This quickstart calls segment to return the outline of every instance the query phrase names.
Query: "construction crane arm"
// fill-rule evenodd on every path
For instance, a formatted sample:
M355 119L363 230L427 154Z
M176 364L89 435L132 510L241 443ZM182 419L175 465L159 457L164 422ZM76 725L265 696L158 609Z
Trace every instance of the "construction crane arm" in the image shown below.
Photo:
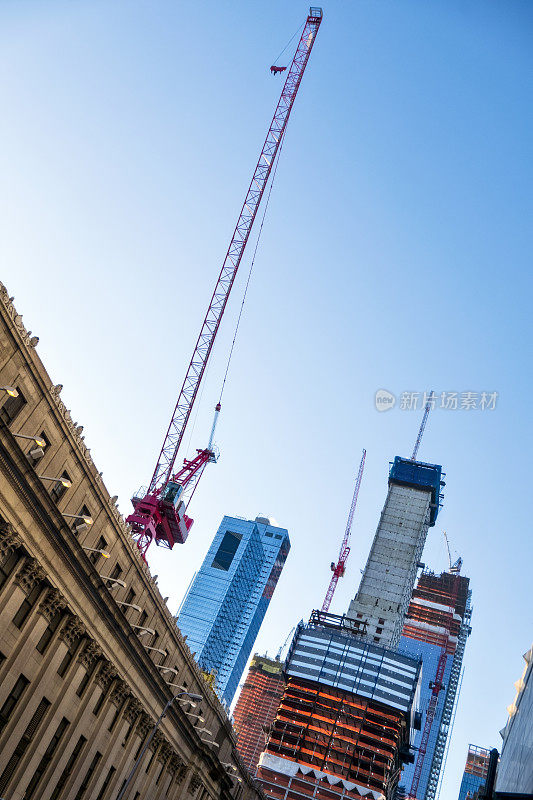
M350 548L349 544L351 536L351 530L364 468L366 457L366 451L364 448L356 480L351 504L344 535L341 545L338 560L336 564L332 562L331 568L333 573L328 588L322 607L321 611L326 613L329 609L339 578L344 575L347 560L350 552Z
M127 519L143 558L152 541L171 549L176 542L184 543L193 521L185 513L184 491L196 487L207 463L217 459L212 447L213 430L208 448L198 451L196 456L173 475L174 465L227 303L258 210L282 141L294 102L322 20L322 9L311 8L289 70L234 231L175 406L147 492L132 499L134 511Z
M414 462L416 460L419 448L423 435L426 425L429 414L435 399L433 390L431 390L430 394L427 401L418 434L413 451L411 458Z
M260 155L233 234L197 341L172 416L149 487L148 493L156 492L170 480L175 461L226 306L255 218L287 125L292 109L322 18L322 11L318 8L311 8Z

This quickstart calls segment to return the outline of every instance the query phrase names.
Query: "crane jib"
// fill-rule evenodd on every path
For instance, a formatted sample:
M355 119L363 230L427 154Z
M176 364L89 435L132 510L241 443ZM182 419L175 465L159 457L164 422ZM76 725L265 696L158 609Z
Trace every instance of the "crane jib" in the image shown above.
M143 556L152 541L171 548L176 541L184 542L193 521L184 514L183 492L186 487L196 486L206 464L217 459L210 447L204 450L198 450L196 458L185 462L184 467L173 476L174 465L226 306L233 284L274 164L279 151L296 96L322 19L322 9L312 7L306 21L258 160L197 341L174 409L148 490L143 497L133 497L134 512L127 520Z
M210 304L171 420L149 488L149 492L156 492L170 479L176 458L220 323L254 221L284 132L322 19L322 11L313 7L308 17L289 71L252 179Z

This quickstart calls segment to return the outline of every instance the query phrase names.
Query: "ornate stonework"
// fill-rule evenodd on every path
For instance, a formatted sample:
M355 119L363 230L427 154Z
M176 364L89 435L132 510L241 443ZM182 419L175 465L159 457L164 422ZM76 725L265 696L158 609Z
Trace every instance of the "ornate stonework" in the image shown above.
M125 714L126 718L129 723L134 723L139 716L142 710L142 705L136 698L132 697L129 702Z
M4 284L0 282L0 299L4 306L9 317L12 321L24 345L28 348L34 347L39 342L38 337L33 337L32 339L31 331L27 331L22 321L22 315L18 314L13 304L13 297L9 297L8 292Z
M85 627L77 617L71 616L66 623L61 629L59 633L59 638L66 643L69 648L86 633Z
M4 559L22 545L22 540L18 534L10 523L0 521L0 560Z
M202 784L201 778L197 772L193 772L188 785L187 790L190 794L194 795Z
M130 695L130 691L128 686L122 679L117 679L110 695L110 699L113 704L117 707L121 707L124 702Z
M59 590L51 587L46 593L44 598L38 608L38 612L42 615L50 622L57 612L66 608L66 603Z
M101 665L97 675L96 680L98 684L105 693L112 682L117 676L117 674L113 667L111 663L105 660Z
M154 726L154 722L150 716L145 712L141 710L139 721L138 720L136 731L141 738L144 739L152 729Z
M175 776L175 780L178 784L182 782L187 772L187 768L182 758L178 754L174 753L171 757L167 765L167 769L169 773Z
M36 585L43 581L45 577L45 573L36 560L32 558L28 557L14 578L14 582L28 595Z
M172 756L173 752L172 748L163 736L163 741L157 755L157 760L164 763Z
M89 640L78 656L78 660L86 669L90 669L97 660L103 657L102 649L92 640Z

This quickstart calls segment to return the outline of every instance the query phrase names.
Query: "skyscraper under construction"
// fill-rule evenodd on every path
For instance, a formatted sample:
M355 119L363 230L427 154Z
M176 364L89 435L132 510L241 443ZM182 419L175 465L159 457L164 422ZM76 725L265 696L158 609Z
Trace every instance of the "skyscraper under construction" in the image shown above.
M455 708L466 642L471 630L470 626L471 612L469 578L459 575L457 566L439 575L426 571L421 575L413 592L400 643L400 651L423 660L420 706L422 715L422 729L416 733L414 742L415 760L413 764L406 764L400 782L407 797L419 800L434 800L440 779L443 760Z
M265 736L275 718L284 689L285 683L283 672L283 665L280 659L273 659L255 654L252 660L234 711L234 724L237 734L237 748L244 762L251 773L255 773L260 755L265 747Z
M314 611L308 624L299 624L285 663L287 683L266 748L260 759L258 775L267 794L280 800L302 798L313 794L320 800L367 797L390 800L398 784L403 763L415 760L410 748L414 728L421 725L418 713L421 676L421 659L399 652L398 647L428 529L435 524L441 502L441 466L396 457L390 470L388 494L358 591L346 615L341 617Z

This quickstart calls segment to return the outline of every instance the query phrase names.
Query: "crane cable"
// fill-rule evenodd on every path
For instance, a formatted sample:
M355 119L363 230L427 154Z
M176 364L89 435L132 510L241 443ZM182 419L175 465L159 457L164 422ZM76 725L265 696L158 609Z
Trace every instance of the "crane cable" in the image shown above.
M300 25L289 41L287 43L283 49L272 63L272 64L276 65L277 64L279 59L287 49L296 36L300 33L301 29L302 31L306 23L302 23L304 24Z
M243 312L248 290L252 273L265 219L269 204L272 190L276 176L278 166L285 139L285 133L284 131L275 163L268 193L256 242L252 259L246 283L243 297L231 346L227 364L221 388L219 400L219 406L221 403L223 394L233 353L241 319Z

